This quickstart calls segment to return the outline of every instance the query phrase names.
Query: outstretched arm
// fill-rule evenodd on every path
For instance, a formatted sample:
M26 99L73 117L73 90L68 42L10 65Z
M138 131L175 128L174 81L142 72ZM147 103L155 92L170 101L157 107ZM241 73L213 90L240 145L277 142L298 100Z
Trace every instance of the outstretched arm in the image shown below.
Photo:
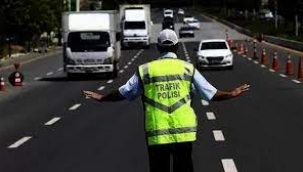
M121 101L126 99L131 100L133 100L138 97L143 93L142 86L142 85L138 76L136 72L130 79L129 79L127 83L119 88L119 90L114 91L106 95L105 95L90 91L83 91L83 93L84 95L97 101L103 102L104 101Z
M225 100L237 97L238 96L249 90L250 86L251 85L245 84L241 86L236 88L233 90L228 92L224 91L222 91L218 90L212 99L212 100L216 101Z
M121 101L127 99L121 95L119 91L114 91L106 95L100 94L95 92L89 91L84 90L83 93L83 94L89 98L91 98L97 101Z

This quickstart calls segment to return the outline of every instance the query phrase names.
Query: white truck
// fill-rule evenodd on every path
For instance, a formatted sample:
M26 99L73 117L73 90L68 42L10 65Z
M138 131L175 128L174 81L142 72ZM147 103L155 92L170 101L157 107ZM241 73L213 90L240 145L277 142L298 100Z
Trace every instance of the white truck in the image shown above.
M150 5L142 4L138 5L120 5L120 17L122 32L122 46L125 47L140 46L147 47L147 49L150 45L151 33L151 24L152 26L151 16Z
M63 37L63 47L64 69L68 76L74 76L77 74L98 74L103 73L110 74L111 77L116 77L118 74L119 65L118 64L121 54L120 36L119 16L117 11L84 11L82 12L65 12L62 17Z

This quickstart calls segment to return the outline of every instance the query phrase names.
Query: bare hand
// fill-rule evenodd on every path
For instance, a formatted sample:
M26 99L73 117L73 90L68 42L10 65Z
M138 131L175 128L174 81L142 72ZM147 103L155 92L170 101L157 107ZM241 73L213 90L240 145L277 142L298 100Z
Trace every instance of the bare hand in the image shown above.
M83 90L83 94L88 98L92 98L96 100L101 100L103 96L103 95L90 91Z
M233 97L236 97L245 92L249 90L250 86L251 85L245 84L241 86L234 89L231 93Z

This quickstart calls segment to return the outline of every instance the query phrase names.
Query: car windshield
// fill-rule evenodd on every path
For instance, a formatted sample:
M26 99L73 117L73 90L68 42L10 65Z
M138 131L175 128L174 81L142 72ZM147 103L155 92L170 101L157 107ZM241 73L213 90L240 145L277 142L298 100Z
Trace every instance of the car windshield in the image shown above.
M108 49L106 48L110 46L110 37L108 32L71 32L68 37L68 41L67 46L70 47L72 52L82 52L93 51L91 52L98 51L105 51Z
M225 42L206 42L202 44L201 49L201 50L205 50L218 49L227 49L227 46Z
M172 12L171 11L167 11L167 12L164 13L166 14L172 14Z
M145 22L144 21L140 22L134 22L136 21L132 22L125 22L124 27L124 29L145 29L146 25L145 27Z

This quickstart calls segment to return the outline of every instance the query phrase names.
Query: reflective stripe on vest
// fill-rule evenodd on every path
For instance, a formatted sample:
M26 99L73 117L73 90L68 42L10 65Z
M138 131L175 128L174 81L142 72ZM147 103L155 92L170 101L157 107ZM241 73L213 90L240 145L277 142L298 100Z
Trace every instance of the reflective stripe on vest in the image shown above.
M194 73L194 68L192 64L176 59L161 59L139 66L139 73L144 89L144 94L143 99L145 109L146 121L146 134L148 138L148 144L151 145L172 143L193 141L196 140L196 117L194 112L190 105L191 99L190 95L192 80Z

